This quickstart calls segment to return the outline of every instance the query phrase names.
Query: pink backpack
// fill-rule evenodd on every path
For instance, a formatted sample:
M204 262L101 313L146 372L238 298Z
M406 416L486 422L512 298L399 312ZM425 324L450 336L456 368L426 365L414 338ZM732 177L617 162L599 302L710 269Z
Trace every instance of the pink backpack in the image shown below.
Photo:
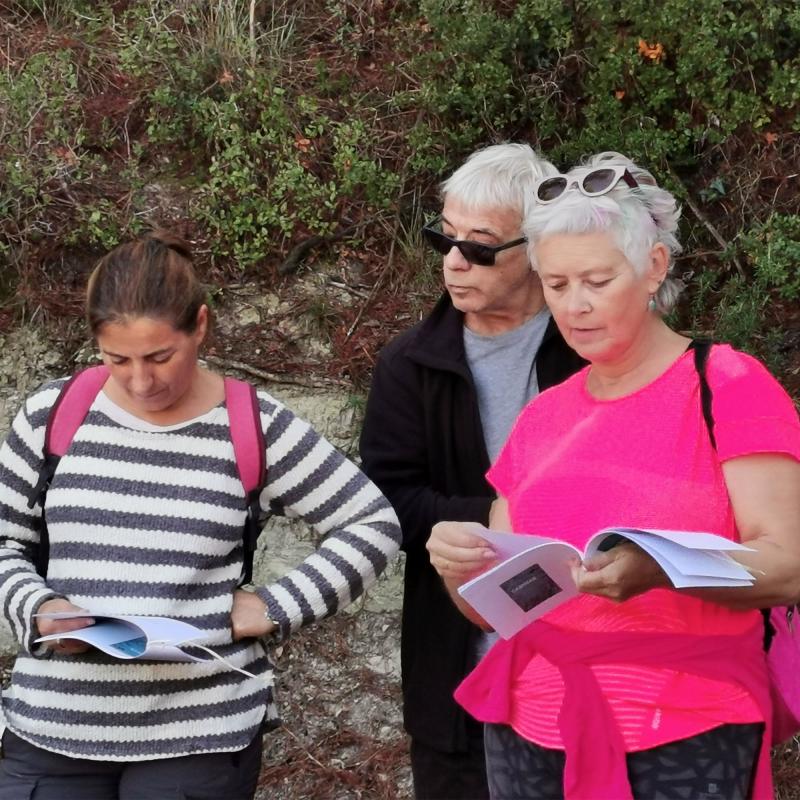
M778 744L791 738L800 731L800 641L793 624L795 607L778 607L763 611L766 625L774 631L767 652L767 664L770 677L770 687L773 704L773 744Z
M800 640L792 622L797 606L780 606L762 610L765 628L764 642L773 708L772 731L772 743L777 744L787 740L800 731ZM702 409L712 446L716 450L712 409L712 391L706 377L705 366L711 347L711 341L693 341L691 346L694 352L694 361L700 384Z
M225 377L225 398L229 416L230 434L234 449L238 473L246 495L247 516L243 532L243 567L240 585L251 582L254 553L263 522L260 504L260 494L266 482L266 463L265 446L256 391L249 383ZM33 508L38 502L42 510L42 522L36 560L37 573L46 578L49 559L49 539L47 531L45 507L46 494L62 456L68 451L76 432L83 422L94 400L109 376L106 366L99 365L78 372L64 385L50 412L47 423L43 453L44 459L36 485L29 496L28 507Z

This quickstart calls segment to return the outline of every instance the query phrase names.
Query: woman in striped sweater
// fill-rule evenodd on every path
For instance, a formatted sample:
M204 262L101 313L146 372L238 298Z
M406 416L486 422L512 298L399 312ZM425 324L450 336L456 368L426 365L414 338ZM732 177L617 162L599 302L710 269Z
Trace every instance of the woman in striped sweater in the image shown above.
M398 549L399 527L394 512L374 485L312 428L263 390L257 396L266 446L267 482L261 494L261 507L277 506L309 523L324 538L315 553L276 582L250 592L237 588L242 566L243 494L230 434L223 379L198 364L198 352L208 328L209 314L185 244L161 231L115 249L100 261L89 281L86 316L110 375L62 459L45 499L51 552L46 582L34 569L42 508L26 506L41 467L46 422L64 381L49 382L25 400L0 451L0 597L5 619L20 646L11 683L1 702L6 724L0 768L0 795L6 800L37 798L249 798L254 792L260 764L262 731L278 721L273 695L273 671L261 638L282 638L348 604L375 579ZM65 632L84 623L33 617L38 614L79 609L108 614L147 615L180 618L204 630L209 644L234 667L254 675L248 678L218 662L121 661L72 640L36 644L39 635Z

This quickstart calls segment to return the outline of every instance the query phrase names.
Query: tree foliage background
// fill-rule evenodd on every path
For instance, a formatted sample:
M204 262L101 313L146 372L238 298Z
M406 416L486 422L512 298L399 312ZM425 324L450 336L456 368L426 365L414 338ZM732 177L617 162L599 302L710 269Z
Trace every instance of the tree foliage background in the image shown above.
M53 317L77 316L85 274L98 254L150 224L171 224L193 240L205 275L223 292L231 282L254 281L275 288L289 287L302 253L313 270L354 262L365 302L344 307L321 294L315 312L337 355L328 368L363 383L377 347L412 316L425 308L437 291L437 263L422 248L417 229L436 206L436 183L476 147L504 140L529 141L563 168L598 150L618 149L647 166L683 203L681 270L689 287L674 323L728 340L765 358L796 393L800 386L800 8L794 0L451 0L150 1L0 0L0 324L7 327L39 310Z

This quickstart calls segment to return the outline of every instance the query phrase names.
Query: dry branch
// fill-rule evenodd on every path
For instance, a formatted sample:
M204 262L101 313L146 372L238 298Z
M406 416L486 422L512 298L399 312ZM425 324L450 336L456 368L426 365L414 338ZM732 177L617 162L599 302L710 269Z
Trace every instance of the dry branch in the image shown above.
M207 354L204 359L207 363L225 370L233 370L259 379L265 382L299 386L304 388L322 390L347 388L351 385L347 381L328 378L304 379L292 376L278 374L265 371L239 361L227 360Z
M705 215L693 201L689 192L678 176L670 169L670 174L674 181L684 188L685 195L687 204L697 219L707 230L724 251L726 250L730 251L730 243L723 237L719 231L708 219ZM739 276L743 279L745 278L745 272L743 266L734 254L731 258Z

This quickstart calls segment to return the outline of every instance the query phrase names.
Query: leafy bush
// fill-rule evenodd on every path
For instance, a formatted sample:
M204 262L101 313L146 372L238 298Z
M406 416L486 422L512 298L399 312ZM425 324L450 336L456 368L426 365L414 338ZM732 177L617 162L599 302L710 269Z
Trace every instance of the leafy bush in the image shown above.
M413 230L435 200L435 184L473 149L498 140L528 140L562 166L601 149L618 149L647 165L684 203L683 240L696 278L679 319L774 356L785 344L769 312L798 300L797 234L800 200L793 177L800 155L800 10L794 0L666 0L659 4L636 0L310 0L304 4L174 0L101 4L77 0L25 0L0 6L0 149L0 258L9 265L0 276L0 292L6 294L62 247L100 250L159 217L146 190L150 184L179 185L188 202L187 226L220 266L236 274L276 259L302 238L355 228L376 252L396 252L392 281L405 280L420 304L439 287L438 268L422 256ZM395 213L398 225L367 225ZM401 240L395 250L385 239L392 235Z
M283 246L297 231L324 234L333 232L343 214L343 205L360 196L369 207L386 208L398 186L397 178L381 166L371 149L374 145L363 122L322 109L315 99L298 92L286 75L291 55L287 32L294 24L288 16L270 17L270 27L249 43L235 43L220 36L213 23L223 20L231 35L238 16L190 6L182 18L189 31L178 34L158 25L150 41L164 40L144 53L135 45L129 49L129 63L143 73L160 68L170 55L185 54L170 66L169 79L155 84L149 94L148 134L154 144L173 147L176 142L188 142L209 156L205 174L199 177L194 216L208 232L213 254L233 259L240 270L257 263ZM138 25L152 25L151 17L138 17ZM131 40L141 41L142 31ZM240 38L247 35L240 25Z
M785 356L792 344L784 341L788 330L781 330L777 310L781 301L795 309L800 301L800 216L773 214L765 222L756 224L740 236L737 243L740 253L752 266L752 271L746 275L736 274L719 286L713 273L705 273L699 281L693 305L695 327L702 327L704 319L708 319L708 308L714 309L711 318L712 332L717 339L754 352L767 360L776 371L785 366Z
M30 248L49 235L54 215L64 215L63 209L71 204L72 186L88 179L92 169L92 156L81 157L85 136L75 68L66 50L54 54L40 53L33 55L18 72L0 71L0 114L3 119L0 135L0 253L13 266L21 270ZM14 287L10 280L6 292Z
M746 124L758 131L771 121L777 105L793 110L793 124L798 123L797 106L800 98L800 16L794 1L735 3L716 0L669 0L655 5L645 0L582 0L569 4L551 0L523 0L517 3L490 3L477 0L423 0L420 6L429 23L432 47L418 56L419 70L429 78L420 95L445 146L467 151L486 138L487 132L496 136L528 136L556 160L569 160L603 149L618 149L657 168L693 166L701 152L718 144Z
M192 107L192 126L212 154L207 179L198 197L197 216L212 233L213 249L219 255L232 256L242 268L258 262L295 233L298 229L324 235L336 229L343 214L343 205L361 195L369 207L386 208L399 185L396 176L384 170L368 149L372 143L361 121L355 120L336 121L309 102L295 102L271 74L250 74L242 85L215 97L204 97Z

